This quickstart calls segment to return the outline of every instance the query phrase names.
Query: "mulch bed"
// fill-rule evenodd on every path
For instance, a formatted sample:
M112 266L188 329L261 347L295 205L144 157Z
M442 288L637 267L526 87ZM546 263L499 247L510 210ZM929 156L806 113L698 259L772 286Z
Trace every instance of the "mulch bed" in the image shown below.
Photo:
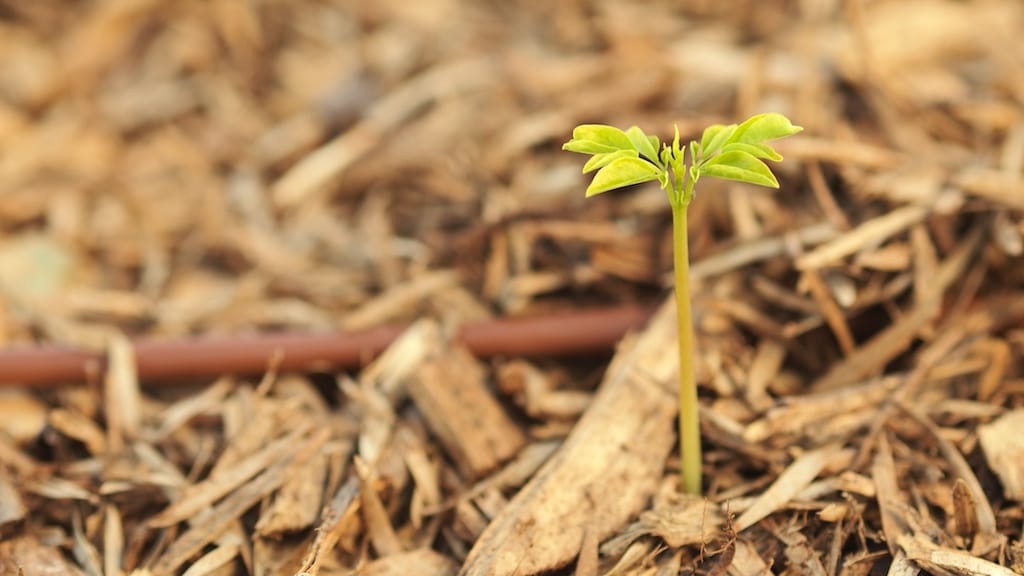
M0 0L0 473L0 572L7 574L363 574L367 575L980 574L1024 574L1024 117L1024 5L1015 0L549 2L214 0L204 2ZM670 293L671 217L663 191L650 185L585 201L580 157L559 150L577 123L598 122L693 138L709 123L736 121L760 111L782 111L806 131L779 143L781 191L703 180L690 214L692 272L705 449L706 498L679 495L675 432L675 330ZM336 339L369 334L376 339L340 354ZM31 375L14 369L40 349L49 354ZM497 337L530 326L516 348ZM195 369L195 356L215 340L216 352Z

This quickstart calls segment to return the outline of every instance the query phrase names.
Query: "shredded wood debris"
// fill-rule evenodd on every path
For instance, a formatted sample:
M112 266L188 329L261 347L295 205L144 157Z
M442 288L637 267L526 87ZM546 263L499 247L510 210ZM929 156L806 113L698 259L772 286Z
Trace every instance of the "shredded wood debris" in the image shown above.
M594 1L556 2L213 0L207 2L0 0L0 346L72 346L96 356L76 377L44 389L0 381L0 574L491 576L531 575L1024 574L1024 194L1024 5L1017 0ZM768 111L784 113L807 130L780 144L779 191L702 180L690 212L692 276L706 481L704 499L678 495L675 426L676 331L671 300L671 215L663 192L652 185L586 200L580 160L559 149L577 123L635 124L664 138ZM291 373L278 352L268 355L262 380L232 374L230 347L218 348L223 373L157 389L142 376L132 340L371 330L395 322L410 326L380 355L349 371ZM609 307L659 310L644 328L624 337L614 354L573 359L521 358L522 350L461 347L455 335L483 320L534 317ZM563 327L556 321L516 336L535 346Z

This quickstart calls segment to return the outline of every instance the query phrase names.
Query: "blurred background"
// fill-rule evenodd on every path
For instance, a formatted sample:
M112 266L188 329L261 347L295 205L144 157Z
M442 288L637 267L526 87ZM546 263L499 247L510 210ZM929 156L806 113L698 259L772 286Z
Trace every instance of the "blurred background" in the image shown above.
M825 221L842 230L907 202L932 204L946 191L946 213L977 197L1020 209L1024 136L1024 61L1019 43L1024 7L1014 0L865 0L462 2L216 0L165 3L148 0L42 1L0 1L0 343L35 339L90 345L101 326L136 334L170 335L263 329L361 328L426 312L470 318L581 305L660 300L670 266L668 205L655 186L583 202L582 158L559 150L578 122L636 125L666 138L675 124L690 138L711 122L735 122L761 110L782 112L807 129L800 139L782 142L781 192L707 181L692 211L693 259L705 258L726 242L775 235ZM997 227L1007 256L1020 255L1021 219L997 210ZM367 311L369 298L398 290L397 302Z

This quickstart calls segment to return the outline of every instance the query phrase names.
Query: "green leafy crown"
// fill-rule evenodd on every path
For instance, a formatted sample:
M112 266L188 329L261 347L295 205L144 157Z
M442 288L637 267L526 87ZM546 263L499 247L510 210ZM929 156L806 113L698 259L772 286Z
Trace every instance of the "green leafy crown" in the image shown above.
M671 144L660 144L657 136L649 136L636 126L623 130L611 126L594 124L580 125L574 129L572 139L563 145L564 150L592 155L583 168L584 173L598 170L586 191L587 198L613 189L654 180L658 180L674 206L687 206L692 199L694 183L703 175L775 188L779 187L778 181L763 160L780 161L783 157L765 143L798 133L803 129L792 124L787 117L776 113L767 113L754 116L739 124L713 125L704 130L700 141L691 141L688 147L690 158L688 168L684 158L686 149L680 146L678 126Z

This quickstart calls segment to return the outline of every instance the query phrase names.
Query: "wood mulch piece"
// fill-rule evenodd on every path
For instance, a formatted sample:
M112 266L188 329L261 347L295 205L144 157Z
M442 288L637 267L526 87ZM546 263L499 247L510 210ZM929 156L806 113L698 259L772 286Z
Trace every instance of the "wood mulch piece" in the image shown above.
M1024 5L1015 0L533 2L213 0L207 2L0 0L0 344L58 344L104 355L107 369L42 391L7 381L0 395L0 572L7 574L225 574L511 575L1024 574L1024 237ZM671 217L662 192L651 186L584 201L580 159L559 149L577 122L636 124L665 136L674 124L689 138L704 126L770 110L785 113L807 131L781 143L780 192L708 181L691 209L694 297L705 448L706 499L678 495L675 449L675 336L669 287ZM363 330L403 323L410 325L381 355L348 372L292 373L270 354L263 378L224 373L176 387L153 388L139 374L132 339ZM574 360L473 355L454 336L473 323L622 305L660 307L645 327L622 338L613 355Z

